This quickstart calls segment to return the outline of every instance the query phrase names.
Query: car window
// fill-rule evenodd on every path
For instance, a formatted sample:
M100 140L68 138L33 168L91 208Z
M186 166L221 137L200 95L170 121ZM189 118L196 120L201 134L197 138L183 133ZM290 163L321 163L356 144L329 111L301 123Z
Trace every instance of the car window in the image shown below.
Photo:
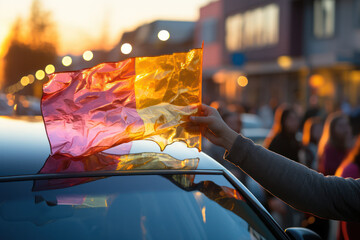
M95 181L87 179L87 183L64 188L54 185L54 181L43 180L0 183L0 191L4 193L0 198L0 232L4 239L168 239L275 239L265 225L249 206L239 192L221 175L134 175L130 176L117 176L105 178ZM35 190L37 185L41 185L44 190L40 191Z
M253 114L243 114L241 115L241 119L243 127L244 128L263 128L263 124L261 120L257 115Z

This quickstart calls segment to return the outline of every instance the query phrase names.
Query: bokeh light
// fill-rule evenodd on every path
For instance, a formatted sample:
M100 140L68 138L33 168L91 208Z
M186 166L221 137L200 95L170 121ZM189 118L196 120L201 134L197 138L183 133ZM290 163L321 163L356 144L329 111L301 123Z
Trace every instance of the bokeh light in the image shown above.
M91 61L93 59L93 55L92 51L88 50L89 51L85 51L83 54L83 59L86 61Z
M248 85L248 81L247 77L243 76L239 76L241 77L238 77L237 81L238 85L242 87L246 87Z
M42 70L38 70L35 75L36 79L41 80L43 80L45 76L45 72Z
M22 86L27 86L30 82L29 78L26 76L25 76L21 78L20 82Z
M211 102L210 106L216 109L219 109L220 105L221 104L217 101L212 101L214 102Z
M132 48L131 44L127 43L123 43L125 44L122 44L121 48L121 52L124 54L130 54L132 52Z
M72 63L72 58L69 56L64 56L62 60L62 64L65 66L70 66Z
M34 75L30 74L26 76L29 78L29 83L32 84L35 80L35 79Z
M166 30L161 30L160 32L159 30L158 37L161 41L167 41L170 37L170 33Z
M47 74L51 74L55 72L55 68L54 65L50 64L45 67L45 71Z
M10 99L9 99L7 103L9 107L10 106L13 106L14 104L14 100Z
M284 69L288 69L290 68L292 64L292 60L291 57L287 56L281 56L279 57L278 57L277 61L279 66Z
M350 72L350 77L352 81L356 82L360 82L360 72L359 70L355 70Z
M315 74L310 77L309 82L310 86L312 86L314 88L318 88L324 85L325 81L323 76L319 74Z
M213 77L213 81L218 84L221 84L225 82L227 77L227 74L223 71L219 71L215 73Z

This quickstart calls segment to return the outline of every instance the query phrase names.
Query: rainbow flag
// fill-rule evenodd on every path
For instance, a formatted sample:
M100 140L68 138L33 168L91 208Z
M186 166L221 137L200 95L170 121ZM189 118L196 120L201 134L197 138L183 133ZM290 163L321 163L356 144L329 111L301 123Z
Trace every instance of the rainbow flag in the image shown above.
M60 154L73 157L80 156L88 156L120 144L141 139L149 139L158 143L161 149L175 141L183 141L190 147L201 148L200 132L188 132L185 126L189 116L197 114L201 99L202 49L193 49L188 52L152 57L137 57L114 63L103 63L91 68L78 71L55 73L49 76L49 81L43 88L43 95L41 105L43 117L51 149L51 155Z

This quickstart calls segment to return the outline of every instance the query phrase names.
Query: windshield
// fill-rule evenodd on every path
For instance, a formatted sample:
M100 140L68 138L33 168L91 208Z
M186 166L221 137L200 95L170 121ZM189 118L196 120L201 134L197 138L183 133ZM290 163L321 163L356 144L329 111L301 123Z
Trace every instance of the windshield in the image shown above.
M271 233L249 206L237 190L221 175L169 175L165 176L151 175L136 175L134 176L116 176L61 189L38 191L33 189L34 185L32 181L0 183L0 191L8 193L0 197L0 231L5 239L116 239L184 239L274 239ZM41 180L41 185L46 185L49 180Z

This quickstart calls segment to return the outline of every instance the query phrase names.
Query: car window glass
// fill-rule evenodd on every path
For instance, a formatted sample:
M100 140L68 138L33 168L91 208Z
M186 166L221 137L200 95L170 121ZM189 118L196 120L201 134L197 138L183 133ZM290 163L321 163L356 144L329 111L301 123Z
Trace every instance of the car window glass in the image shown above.
M151 175L138 175L134 176L117 176L89 182L71 187L38 191L33 191L33 181L0 183L0 191L9 193L0 197L0 231L5 238L18 239L62 239L66 238L95 239L116 239L120 237L124 239L267 239L274 239L270 231L248 205L244 199L222 175L169 175L165 176ZM42 184L46 184L47 180L41 180Z

